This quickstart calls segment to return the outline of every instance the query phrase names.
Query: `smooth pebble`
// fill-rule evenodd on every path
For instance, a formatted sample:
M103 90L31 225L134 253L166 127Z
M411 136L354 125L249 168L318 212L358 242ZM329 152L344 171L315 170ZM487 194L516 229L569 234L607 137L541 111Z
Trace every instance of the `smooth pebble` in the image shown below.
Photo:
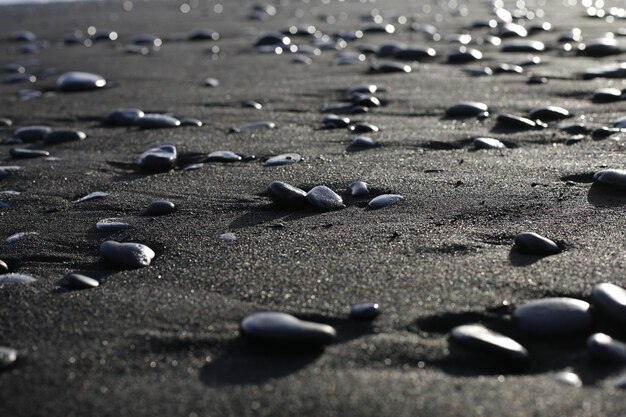
M263 312L250 315L243 319L240 326L243 334L266 341L292 344L315 345L324 345L333 342L336 337L336 331L332 326L298 319L290 314L275 312Z
M513 313L513 317L521 330L530 334L549 337L566 336L584 333L590 330L592 324L592 320L589 303L578 299L563 297L556 297L533 300L528 302L516 308Z
M149 266L155 255L154 251L147 246L142 244L129 242L121 243L114 241L105 241L100 246L100 253L103 259L109 262L125 268L137 268Z

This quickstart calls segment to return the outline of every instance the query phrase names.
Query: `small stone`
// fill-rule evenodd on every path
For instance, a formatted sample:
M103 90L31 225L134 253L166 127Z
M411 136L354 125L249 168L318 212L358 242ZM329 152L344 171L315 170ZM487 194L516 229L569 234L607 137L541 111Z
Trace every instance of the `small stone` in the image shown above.
M619 89L613 88L598 88L593 94L592 101L599 103L606 103L620 101L622 98L622 93Z
M348 114L349 115L365 113L369 111L369 108L362 106L357 106L350 104L334 104L332 105L326 106L321 109L321 113L331 113L337 115L344 115Z
M4 346L0 346L0 370L8 368L12 366L16 362L17 358L17 350L9 347Z
M187 40L192 41L204 41L208 40L211 41L215 41L219 40L220 36L218 32L211 30L207 30L201 29L203 30L196 30L192 32L188 35Z
M26 284L31 283L37 280L31 276L23 274L13 273L4 274L0 275L0 285L5 284Z
M9 38L11 41L20 42L32 42L36 41L37 37L36 36L33 32L26 30L17 30L12 32L11 31Z
M346 207L343 203L342 198L332 190L325 186L316 186L306 194L306 198L309 203L322 211L328 211L342 209Z
M301 155L296 153L286 153L288 154L283 154L272 157L265 161L264 166L268 167L277 166L290 165L299 162L303 159Z
M379 305L375 303L362 303L351 306L350 313L350 318L358 320L369 320L373 319L379 315L380 311Z
M75 273L72 273L67 275L57 283L60 286L68 289L77 290L88 289L95 288L99 286L99 282L96 280L87 276Z
M375 133L379 131L380 130L377 126L370 123L356 123L356 124L349 126L349 130L353 133L361 134L364 133Z
M591 297L594 307L599 309L611 316L611 317L620 321L626 324L626 289L610 283L602 283L597 285L593 288Z
M146 215L151 216L155 216L166 215L171 213L175 211L176 207L174 203L166 200L158 200L151 202L148 206L146 210Z
M236 237L235 233L229 232L222 234L217 238L221 241L228 242L233 242L237 240L237 235Z
M516 321L519 328L524 332L540 336L548 336L553 337L570 335L584 333L590 330L592 323L592 318L590 312L590 304L584 301L572 298L560 297L562 298L547 298L530 301L516 308L513 313L513 317Z
M347 95L350 96L357 94L372 94L376 93L379 89L377 85L371 84L367 85L366 85L349 88L346 92Z
M3 274L8 273L9 269L8 265L4 262L5 261L0 260L0 274Z
M13 124L12 120L8 118L2 117L0 117L0 128L11 127Z
M76 130L56 130L48 133L43 137L43 142L48 145L52 145L67 142L77 141L81 141L87 138L87 136L84 132Z
M507 147L500 140L493 138L480 137L474 139L473 144L476 149L503 149Z
M451 339L465 346L476 350L488 355L492 355L501 359L511 361L516 366L528 364L529 358L528 351L520 344L511 338L491 330L480 324L469 324L455 327L451 332Z
M570 146L578 143L584 140L585 140L586 136L584 135L575 135L568 137L564 142L566 146Z
M114 110L105 115L102 121L102 124L108 126L116 126L125 127L132 126L136 125L136 121L140 118L144 117L145 113L140 109L131 108L127 109L122 109Z
M10 236L6 239L6 243L11 244L17 243L19 241L25 238L30 236L34 236L39 234L38 232L34 232L30 231L28 232L22 232L16 233Z
M307 65L311 65L314 61L309 57L305 55L301 54L296 54L292 56L292 62L298 64Z
M263 312L254 314L247 317L241 322L241 330L243 334L258 339L269 342L274 342L290 344L315 345L324 345L333 342L336 337L336 332L334 328L328 325L301 320L289 314L274 312Z
M626 170L609 169L599 171L594 174L594 180L597 182L621 188L626 186Z
M598 360L606 362L622 363L626 363L626 344L614 339L608 335L601 333L597 333L590 336L587 340L587 351L589 355Z
M613 127L621 129L626 129L626 116L623 116L618 119L613 123Z
M569 111L561 107L555 106L547 106L543 107L539 107L532 109L529 113L529 117L534 120L551 121L560 120L571 117Z
M137 161L137 163L142 170L153 173L159 173L166 172L175 167L177 159L177 151L175 146L171 145L163 145L151 149L141 154Z
M455 64L459 64L478 61L482 60L483 56L481 52L475 49L463 46L458 49L450 52L447 57L448 63Z
M528 31L522 26L518 24L510 22L508 22L498 27L494 31L494 33L501 38L516 37L525 37L528 35Z
M100 247L100 253L103 259L119 266L131 269L149 266L155 255L154 251L147 246L137 243L119 243L115 241L104 241Z
M508 114L501 114L497 116L496 122L498 126L505 128L514 129L533 129L537 128L537 124L533 121L527 118L519 116Z
M410 46L399 50L394 53L393 57L400 60L413 61L419 61L434 58L437 54L436 50L432 48L426 47Z
M97 191L89 194L74 201L72 202L75 203L80 203L91 200L96 199L103 198L109 195L108 193L104 192Z
M214 78L207 78L205 81L204 85L207 87L217 88L220 84L219 80L218 80Z
M276 128L276 124L274 122L266 121L259 122L251 123L235 127L229 128L229 132L234 133L240 133L246 131L265 129L272 129Z
M354 139L353 139L350 145L349 144L349 149L357 150L361 150L374 148L380 146L377 142L372 139L368 137L358 137Z
M329 129L340 128L347 128L350 124L350 120L348 117L344 117L333 114L326 114L323 119L324 126Z
M96 227L98 230L105 231L116 231L130 228L129 224L123 221L123 219L115 218L106 218L97 222Z
M204 123L200 120L193 118L184 118L180 120L180 126L197 127L202 127Z
M50 155L49 151L21 148L14 148L10 150L10 154L13 158L20 159L28 159L41 157L45 157Z
M501 51L504 52L518 53L522 52L531 53L538 52L542 52L545 50L545 46L543 42L538 41L534 40L514 40L512 41L508 41L502 44Z
M397 73L410 73L412 70L412 66L393 62L388 62L386 63L382 63L371 66L369 70L372 73L382 74Z
M568 371L564 371L556 374L554 378L555 382L561 385L575 387L582 387L582 382L579 376L575 373Z
M355 181L349 185L346 192L350 195L354 197L361 196L369 195L369 193L370 193L366 182L361 181Z
M624 63L609 64L598 67L588 69L582 74L584 79L607 78L626 78L626 62L622 62Z
M263 35L256 39L253 45L256 48L264 46L273 46L288 47L291 43L291 39L287 36L279 32L274 32L276 33L271 33Z
M404 199L404 197L400 195L396 194L385 194L377 196L368 203L368 208L373 210L383 208L388 206L393 205Z
M551 240L532 232L524 232L515 236L514 243L515 247L521 249L522 251L537 255L552 255L560 252L561 250L557 244Z
M395 28L392 24L378 23L368 23L361 29L363 33L373 33L392 34L395 32Z
M473 117L483 112L488 112L489 110L487 105L483 103L477 102L460 102L446 108L446 115L450 117Z
M95 74L83 72L69 72L61 75L57 80L57 89L62 92L73 92L91 90L103 88L107 85L107 81L102 76Z
M380 107L381 103L379 99L373 96L357 94L350 96L353 105L358 106L369 107L367 108L376 107Z
M18 129L13 133L13 137L20 139L22 142L27 143L43 140L44 136L53 130L47 126L27 126Z
M579 45L579 53L582 55L592 57L603 57L613 55L620 54L622 51L617 42L616 38L612 38L604 37L606 38L595 39Z
M585 134L589 133L589 129L582 123L578 123L576 124L561 126L560 129L562 131L569 134Z
M406 48L406 44L395 40L389 40L379 45L375 53L380 58L386 58L394 56L397 52L402 50Z
M268 186L268 191L273 201L278 205L290 208L299 208L306 205L307 197L307 193L300 189L280 181L272 181Z
M242 157L230 151L215 151L210 153L207 157L206 162L238 162L242 160Z
M524 71L522 67L521 66L503 63L501 63L491 67L493 74L522 74Z
M145 114L141 117L139 117L134 120L134 125L142 129L176 128L180 126L181 122L175 117L163 114Z
M242 102L242 107L245 108L251 108L256 110L260 110L263 108L262 104L256 101L252 100L247 100Z

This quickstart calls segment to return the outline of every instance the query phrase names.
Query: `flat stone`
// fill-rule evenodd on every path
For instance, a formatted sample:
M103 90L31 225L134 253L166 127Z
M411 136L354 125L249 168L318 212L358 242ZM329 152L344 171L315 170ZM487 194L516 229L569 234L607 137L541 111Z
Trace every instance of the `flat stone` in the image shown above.
M429 59L436 57L437 53L435 49L429 47L409 46L395 52L393 55L395 59L401 60L412 61L417 61Z
M140 155L137 161L137 163L141 169L147 172L156 173L167 172L175 167L177 159L177 151L175 146L171 145L163 145L148 150Z
M626 78L626 62L620 63L603 65L599 67L589 68L582 74L584 79L607 78L615 79L618 78Z
M124 127L135 126L138 119L144 117L145 113L141 109L133 108L129 108L127 109L120 109L114 110L106 114L102 120L102 124L108 126L117 126Z
M538 255L552 255L560 252L561 250L557 244L551 240L532 232L524 232L516 235L514 241L515 247L525 252Z
M9 151L11 156L16 159L29 159L49 156L50 154L48 151L22 148L14 148Z
M121 243L114 241L104 241L100 247L100 254L104 260L122 267L131 269L149 266L155 255L154 251L147 246L142 244L129 242L127 243Z
M592 323L592 318L590 312L590 304L584 301L572 298L561 297L559 298L547 298L530 301L516 308L513 313L513 317L516 321L519 328L524 332L540 336L545 336L552 337L573 335L587 332L591 329Z
M404 197L400 195L396 194L385 194L377 196L368 203L368 208L373 210L383 208L388 206L393 205L404 199Z
M504 63L500 63L490 67L494 75L501 74L521 74L525 71L524 70L521 66L517 65L510 64Z
M527 53L542 52L545 50L545 46L543 42L535 40L527 40L516 40L508 41L502 44L501 50L502 52L521 53L519 52Z
M103 231L113 231L122 230L130 228L130 225L121 219L117 218L104 218L106 219L99 220L96 225L96 229Z
M594 180L597 182L621 188L626 186L626 170L610 169L607 169L596 172L594 175Z
M229 132L234 133L240 133L246 131L258 130L265 129L272 129L276 128L276 123L269 121L263 121L259 122L256 122L242 125L237 127L233 127L229 129Z
M75 273L72 273L67 275L62 279L58 283L59 286L69 289L76 290L88 289L95 288L99 286L99 282L94 279L84 275Z
M5 284L24 284L31 283L37 280L31 276L25 274L13 273L4 274L0 275L0 285Z
M445 112L447 116L452 117L473 117L483 112L488 112L489 110L488 106L484 103L478 102L460 102L446 108Z
M6 243L10 244L14 244L27 237L32 236L38 235L40 233L36 232L29 231L27 232L22 232L16 233L6 238Z
M376 107L380 107L382 102L376 97L368 95L355 94L350 97L353 105L358 106L369 107L367 108Z
M296 54L292 56L292 62L297 64L310 65L313 63L313 60L309 57L305 55L301 54Z
M27 126L18 129L13 133L13 137L20 139L22 142L27 143L41 141L45 136L47 134L53 130L47 126Z
M410 65L402 64L394 62L385 62L387 63L382 63L370 66L369 72L374 73L381 74L398 73L409 73L412 71L412 67Z
M370 320L376 318L380 313L380 306L376 303L362 303L351 306L350 313L350 318L358 320Z
M206 161L209 162L238 162L242 160L241 156L230 151L215 151L208 154Z
M139 117L134 120L134 125L142 129L149 129L172 128L179 127L181 124L180 120L172 116L164 114L145 114L141 117Z
M573 387L580 387L583 385L581 379L576 373L568 371L563 371L557 373L554 377L555 382L561 385Z
M262 35L256 39L253 45L256 48L264 46L273 46L288 47L291 43L291 39L287 36L279 32L273 32L275 33L270 33Z
M237 238L236 234L231 232L221 234L218 238L218 240L226 242L233 242L237 240Z
M200 120L193 118L184 118L180 120L180 126L195 127L202 127L204 123Z
M187 38L188 41L217 41L220 37L219 33L213 30L202 29L200 30L196 30L190 33Z
M350 195L354 197L361 196L369 195L370 192L366 183L362 181L355 181L349 185L346 192Z
M99 191L95 191L97 192L93 192L74 201L72 202L75 203L80 203L88 201L95 199L98 199L103 198L109 195L108 193Z
M621 90L614 88L600 88L595 90L593 94L592 101L599 103L606 103L620 101L622 98L622 94Z
M528 35L528 31L522 26L518 24L510 22L508 22L496 28L494 32L497 36L501 38L516 37L525 37Z
M147 207L146 211L146 215L151 216L155 216L166 215L172 213L176 210L176 206L173 202L165 200L157 200L150 203Z
M17 350L6 346L0 346L0 369L5 369L10 367L16 362L17 358Z
M326 114L323 119L324 126L329 129L340 128L345 128L349 126L351 121L348 117L343 116L339 116L335 114Z
M626 344L614 339L606 334L600 333L596 333L587 338L587 351L589 355L595 359L606 362L622 363L626 363Z
M252 100L245 100L247 101L243 101L241 105L242 105L243 108L249 108L257 110L261 110L263 108L262 104L256 101Z
M511 338L491 330L480 324L468 324L455 327L452 329L450 337L454 341L469 348L479 351L487 355L492 355L500 359L511 361L515 365L527 365L529 360L529 355L527 350L519 343Z
M325 186L316 186L307 193L306 196L307 201L313 206L322 211L328 211L342 209L346 207L343 203L342 198L332 190Z
M207 78L205 81L204 85L207 87L211 87L214 88L219 86L220 84L219 80L218 80L214 78Z
M272 157L267 160L263 165L267 167L277 166L290 165L301 161L303 157L299 154L295 153L286 153L288 154L283 154Z
M555 106L544 106L532 109L529 113L529 118L534 120L538 119L544 121L552 121L565 119L571 117L571 115L569 111L561 107Z
M610 38L606 37L604 38L595 39L579 45L579 53L582 55L592 57L603 57L613 55L620 54L622 51L617 42L616 38Z
M316 345L323 345L328 344L334 341L336 337L336 332L334 328L328 325L307 321L301 320L289 314L274 312L264 312L250 315L243 320L240 327L243 334L264 341L291 344Z
M352 87L346 90L346 95L351 96L355 94L372 94L376 93L379 89L378 85L372 84L368 84L370 85L364 85L360 86Z
M69 72L61 75L57 80L57 89L62 92L73 92L91 90L99 89L107 86L107 82L101 75L83 72Z
M305 191L281 181L272 181L268 186L268 190L270 197L276 204L291 208L296 208L305 207L307 200L307 194Z
M329 113L337 115L351 115L365 113L369 112L369 108L364 106L356 106L352 104L332 104L322 108L321 111L323 113Z
M393 40L388 40L379 45L375 53L380 58L386 58L394 56L397 52L406 48L406 44L399 41Z
M505 144L500 141L500 140L493 138L480 137L473 140L473 144L476 149L502 149L506 148Z
M395 32L395 28L392 24L384 23L368 23L361 28L362 33L373 33L392 34Z
M527 118L519 116L508 114L501 114L497 116L496 122L498 126L505 128L516 129L533 129L537 128L537 124L533 121Z
M483 55L479 50L463 46L458 49L448 53L447 59L448 63L455 64L460 64L478 61L483 59Z
M615 128L611 128L604 126L591 130L590 134L593 140L601 140L609 137L617 133L621 133L623 129Z
M48 145L52 145L66 142L79 141L85 140L87 137L86 133L78 130L55 130L46 134L43 139L43 142Z
M369 149L374 148L380 146L378 143L371 138L367 137L356 137L358 138L354 138L349 146L349 149L360 150Z
M8 265L4 261L0 260L0 274L3 274L8 273L9 269Z
M621 129L626 129L626 116L622 116L613 123L613 127Z
M16 30L11 32L9 38L11 41L18 42L32 42L36 41L37 37L33 32L26 30Z
M599 309L611 316L611 317L620 321L626 324L626 289L610 283L602 283L597 285L593 288L591 298L594 307Z

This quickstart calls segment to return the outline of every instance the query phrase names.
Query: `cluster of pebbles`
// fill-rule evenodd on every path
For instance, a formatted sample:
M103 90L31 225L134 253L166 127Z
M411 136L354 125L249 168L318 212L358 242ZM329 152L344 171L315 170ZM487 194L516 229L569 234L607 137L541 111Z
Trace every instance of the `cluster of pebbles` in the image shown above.
M443 37L434 26L415 21L407 24L408 30L445 45L440 49L389 40L372 47L362 46L346 52L350 44L368 34L391 35L401 30L378 15L370 15L359 29L327 35L311 25L295 25L258 36L250 45L253 53L278 55L291 54L295 64L312 65L324 50L339 53L333 64L340 66L370 62L365 74L408 74L420 68L419 62L458 65L482 63L493 48L505 53L532 53L532 57L523 60L478 67L462 67L469 75L484 76L523 74L531 84L549 83L549 78L531 74L528 69L542 64L541 56L554 52L566 56L592 58L618 56L623 52L618 39L624 32L612 33L600 38L583 39L581 30L574 28L564 33L554 33L551 43L530 39L534 34L554 31L548 22L531 23L530 10L495 7L493 19L474 23L469 29L480 33L474 36L466 32ZM626 364L626 345L612 335L596 332L595 324L606 316L621 323L626 322L626 290L612 283L603 283L592 288L591 303L575 298L557 297L532 300L515 307L510 318L511 328L533 337L586 335L588 355L599 360ZM374 150L382 146L370 136L382 130L375 124L355 119L386 105L384 90L375 84L365 84L342 91L341 101L321 107L323 127L328 130L343 129L354 135L346 151ZM284 343L295 346L321 346L338 341L338 331L330 325L305 320L283 312L259 312L242 319L241 333L260 343ZM572 146L589 136L598 140L626 130L626 117L619 118L610 126L590 128L583 124L556 125L575 115L561 106L546 105L534 108L524 114L498 113L492 123L496 131L509 132L541 130L564 132L569 135L565 143ZM532 367L533 353L519 342L480 323L468 323L453 328L449 336L452 342L525 369ZM32 75L27 69L38 65L32 61L7 65L4 83L34 83L52 76L58 77L54 89L21 91L18 96L23 100L54 94L102 90L115 84L101 75L78 71L59 73L52 69ZM50 158L50 151L35 147L85 141L90 135L75 129L54 129L48 126L26 125L15 129L2 143L12 145L28 144L32 147L13 146L9 151L11 159ZM306 190L275 179L267 187L267 193L279 209L331 211L347 208L342 196L328 186L318 185ZM101 125L115 128L162 129L203 126L203 122L193 118L178 118L171 114L147 113L137 108L115 109L101 118ZM98 249L102 260L121 269L148 268L156 256L155 251L142 243L105 240ZM188 33L167 36L137 35L119 48L127 53L153 54L169 43L187 41L219 41L220 35L212 30L199 30ZM147 149L131 163L145 174L163 173L179 168L179 155L175 143L162 142ZM532 231L515 235L513 249L535 256L548 256L562 253L564 246ZM486 102L450 102L441 115L444 120L474 118L485 124L491 119L493 110ZM388 192L372 197L367 183L360 180L349 184L342 194L351 198L367 198L366 207L374 211L403 201L403 195ZM119 42L117 32L89 28L87 36L76 31L65 35L60 40L66 45L92 46L94 42ZM50 45L50 41L39 40L31 31L15 31L9 35L20 52L32 54ZM626 77L626 63L613 63L588 70L578 76L585 79ZM620 189L626 188L626 170L604 169L594 173L596 183ZM207 152L200 162L231 163L257 159L229 149ZM96 289L101 283L80 273L70 273L59 281L60 286L73 290ZM36 278L21 272L15 272L0 259L0 285L36 283ZM588 98L595 104L617 102L625 99L623 90L603 86L590 93ZM374 302L353 305L348 315L355 320L374 320L380 313L380 306ZM290 152L267 157L262 164L267 167L285 167L304 160L300 153ZM503 150L509 147L504 140L485 135L472 138L473 147L482 150ZM243 132L277 129L277 123L265 120L241 124L228 129L235 136ZM255 5L249 12L249 20L272 20L277 12L275 6ZM145 211L147 216L166 215L176 210L170 201L154 201ZM95 225L99 231L122 230L130 226L124 219L104 218ZM7 368L16 362L18 351L10 347L0 347L0 368ZM624 9L588 10L588 16L624 18ZM13 244L38 232L26 231L6 237L6 244ZM0 166L0 180L21 169L16 165ZM75 201L75 205L96 198L106 198L106 193L96 191ZM581 385L576 375L560 375L560 381L573 385ZM205 87L222 88L219 79L205 79ZM261 110L262 103L247 100L242 107ZM223 241L236 241L234 233L225 233L218 238ZM4 117L0 122L3 128L12 128L13 121ZM626 379L619 378L614 385L626 389ZM0 202L0 209L10 208L7 203Z

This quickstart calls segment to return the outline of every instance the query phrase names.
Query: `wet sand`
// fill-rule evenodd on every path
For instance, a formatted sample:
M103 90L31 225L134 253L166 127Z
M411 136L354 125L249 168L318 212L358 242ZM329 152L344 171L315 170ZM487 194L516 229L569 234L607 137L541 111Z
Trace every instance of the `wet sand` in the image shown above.
M170 1L137 2L129 13L117 2L5 7L0 14L2 65L37 58L42 69L97 72L115 83L113 88L18 101L19 88L53 89L56 76L31 85L1 85L0 116L12 119L16 127L41 124L86 131L87 140L45 147L60 161L11 159L8 145L0 146L0 165L21 165L22 170L0 181L0 190L21 190L20 196L0 196L12 206L0 212L0 257L13 271L37 277L35 284L0 286L0 344L18 349L18 363L0 373L0 416L130 415L231 416L263 415L456 416L549 416L624 415L626 402L623 392L607 386L620 367L599 365L586 357L584 337L545 341L528 338L503 324L502 331L525 343L533 359L529 369L521 373L448 345L452 326L478 320L499 325L501 306L556 294L588 299L593 285L606 281L624 285L624 193L590 183L590 174L602 168L624 168L623 134L565 146L567 136L552 124L548 129L511 133L493 132L497 113L525 114L533 107L549 104L565 107L576 116L563 123L585 122L590 127L609 125L624 113L625 103L595 104L589 99L596 87L624 87L622 80L580 80L577 74L592 66L619 61L624 55L604 58L573 57L553 49L542 54L543 64L526 70L549 77L548 84L528 85L524 74L469 77L461 66L445 64L446 52L455 45L431 41L399 24L394 35L367 34L348 48L394 39L436 48L439 57L416 66L410 74L367 74L368 64L331 66L336 52L324 52L309 66L293 64L290 55L260 55L251 50L255 35L297 22L295 10L303 9L306 21L329 33L360 27L359 15L375 7L408 16L418 11L411 1L289 3L265 23L246 19L251 2L228 1L219 15L208 2L184 14ZM249 313L274 310L334 325L339 340L322 350L268 349L239 336L239 322ZM347 209L328 213L280 210L264 193L271 180L282 180L307 190L322 183L340 193L354 180L367 181L375 195L390 192L405 196L401 204L375 211L364 210L361 199L345 198ZM381 85L386 106L352 118L377 124L383 131L370 135L383 146L362 152L345 152L353 136L346 130L322 130L320 107L343 99L342 89L370 83ZM255 161L228 164L208 163L199 171L144 175L131 169L138 155L154 142L176 142L181 158L191 160L220 149L258 157ZM63 34L90 26L118 31L120 42L140 33L152 33L165 39L159 52L149 56L127 55L106 41L89 47L61 45ZM98 120L109 110L130 107L200 119L205 126L154 130L101 127ZM557 34L578 26L589 39L621 26L583 17L582 7L563 8L550 2L545 17L555 29L532 37L555 47ZM145 243L158 253L150 267L123 271L100 260L98 245L108 239ZM564 252L545 258L523 255L511 250L514 235L528 229L563 243ZM491 11L482 1L470 2L470 14L433 22L438 9L417 15L419 22L435 24L443 35L456 33ZM442 119L446 107L462 99L489 103L493 116L485 121ZM5 35L16 29L30 29L51 45L31 55L20 54ZM70 271L98 278L101 287L83 291L60 291L56 282ZM380 303L383 313L370 324L348 319L349 305L365 301ZM169 34L209 28L221 33L217 42L167 42ZM513 146L503 151L473 151L466 139L491 135ZM500 53L499 47L482 45L485 61L470 67L521 60L526 54ZM306 160L286 167L266 168L261 158L288 152L299 152ZM154 199L168 199L178 206L176 213L159 217L144 216L144 208ZM96 221L107 217L125 217L133 227L113 234L96 230ZM275 121L277 129L231 134L229 127L262 120ZM583 388L560 386L553 375L566 368L579 373ZM105 199L76 204L71 202L96 190L110 193ZM12 245L3 242L6 237L26 230L40 233ZM347 18L330 25L315 16L347 12ZM240 102L251 98L264 104L263 110L243 109ZM234 231L237 242L219 242L218 235ZM203 87L207 76L221 80L217 88ZM219 44L219 58L213 59L206 48Z

